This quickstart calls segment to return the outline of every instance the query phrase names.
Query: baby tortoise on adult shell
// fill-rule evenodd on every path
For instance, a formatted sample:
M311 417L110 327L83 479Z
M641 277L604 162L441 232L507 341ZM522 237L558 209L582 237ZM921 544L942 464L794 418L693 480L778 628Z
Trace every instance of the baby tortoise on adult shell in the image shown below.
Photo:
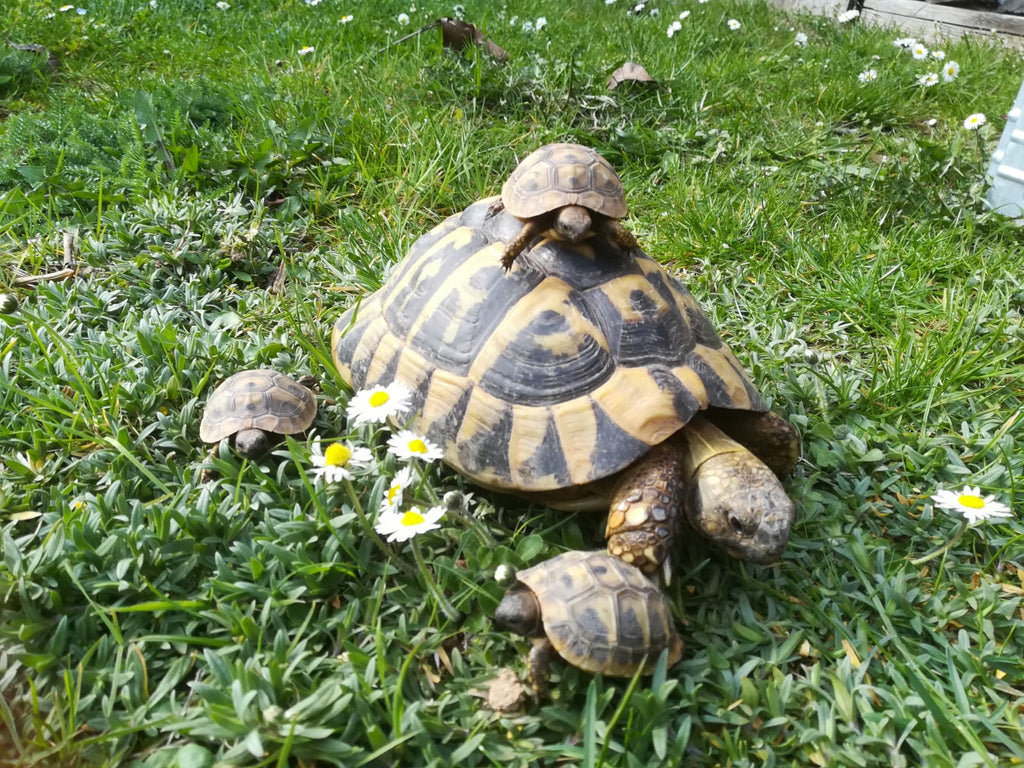
M624 249L631 250L638 247L635 237L619 220L627 215L625 193L620 179L610 164L591 148L572 143L556 143L543 146L526 157L513 172L502 187L501 198L492 207L492 214L503 209L522 222L522 229L506 244L501 257L501 265L508 271L518 255L526 249L534 238L545 233L556 239L575 244L595 235L603 235Z
M317 410L316 398L311 390L284 374L272 369L255 369L235 373L219 385L208 400L200 426L200 437L204 442L215 443L228 438L239 454L251 458L260 456L283 435L296 434L304 431L311 425Z
M506 275L495 258L520 229L519 221L505 212L489 213L494 199L484 199L442 223L416 241L383 287L337 320L332 339L333 358L343 379L356 390L401 381L413 391L409 427L443 447L444 461L481 486L521 494L564 509L608 509L609 551L653 575L661 566L669 576L667 560L680 518L739 558L761 563L775 562L787 544L794 509L776 475L791 471L800 453L797 432L787 421L770 412L734 355L722 341L691 294L650 257L639 250L627 253L600 236L575 244L549 240L520 257L520 268Z
M546 691L551 655L556 653L569 663L586 671L617 677L631 677L639 671L649 674L653 671L661 653L667 649L667 666L675 664L681 657L683 644L675 629L666 596L637 569L606 552L567 552L517 573L514 583L497 607L493 621L498 627L534 639L528 664L530 681L540 695Z

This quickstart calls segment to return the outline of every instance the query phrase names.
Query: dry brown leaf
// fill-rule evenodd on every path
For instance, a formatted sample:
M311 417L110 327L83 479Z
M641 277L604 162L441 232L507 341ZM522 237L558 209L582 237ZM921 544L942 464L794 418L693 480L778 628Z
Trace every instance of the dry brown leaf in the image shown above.
M442 31L443 45L454 50L461 51L474 44L483 47L486 52L497 59L504 61L508 59L508 53L483 35L481 31L475 25L461 20L448 17L442 17L436 23L440 25Z
M57 69L60 65L60 59L45 47L41 45L29 43L27 44L19 44L7 39L7 45L17 50L29 52L46 57L46 68L51 71Z
M621 83L627 82L638 83L645 85L657 86L657 82L652 78L645 68L632 62L626 62L612 73L607 82L607 88L613 90Z

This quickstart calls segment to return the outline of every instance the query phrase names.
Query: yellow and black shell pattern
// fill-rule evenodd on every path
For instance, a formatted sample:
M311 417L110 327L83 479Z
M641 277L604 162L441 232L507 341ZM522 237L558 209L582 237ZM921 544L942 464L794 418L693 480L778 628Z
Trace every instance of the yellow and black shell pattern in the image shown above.
M498 261L507 241L519 232L522 223L506 212L488 212L495 198L487 198L448 219L417 240L383 287L339 318L332 337L333 358L342 377L355 391L399 380L413 390L411 428L443 446L445 462L483 486L520 492L549 491L583 485L619 472L684 426L699 411L708 407L765 411L765 404L732 352L723 342L690 292L640 249L628 254L602 237L572 245L547 239L523 256L507 275Z
M668 666L675 664L682 656L683 644L676 631L665 595L636 568L605 552L570 551L517 573L517 580L529 587L538 600L545 634L558 654L568 662L586 671L620 677L630 677L640 669L651 672L663 650L668 649Z
M620 179L611 164L591 148L576 144L556 143L543 146L528 155L517 167L502 187L502 202L509 213L521 219L542 215L568 205L578 205L614 219L624 218L628 213L624 189Z

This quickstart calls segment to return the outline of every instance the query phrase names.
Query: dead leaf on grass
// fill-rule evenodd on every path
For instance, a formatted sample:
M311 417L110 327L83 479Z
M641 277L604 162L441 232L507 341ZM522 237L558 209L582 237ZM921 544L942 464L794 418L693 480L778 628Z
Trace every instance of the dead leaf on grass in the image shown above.
M448 17L443 17L437 21L441 25L444 46L452 49L461 51L473 44L483 47L487 53L497 59L504 61L508 59L509 53L484 36L481 30L472 24L461 20Z
M442 46L461 52L472 45L481 46L488 54L501 61L506 61L509 56L506 51L484 36L481 30L471 23L448 17L442 17L427 25L398 39L386 46L384 50L414 37L436 27L440 27L442 31Z
M643 87L655 86L659 85L650 75L643 66L632 62L626 62L612 73L607 82L607 89L614 90L620 83L629 83L638 84Z
M46 58L46 68L51 71L57 69L60 65L60 59L43 45L30 43L24 44L19 44L7 39L7 45L13 49L37 54Z

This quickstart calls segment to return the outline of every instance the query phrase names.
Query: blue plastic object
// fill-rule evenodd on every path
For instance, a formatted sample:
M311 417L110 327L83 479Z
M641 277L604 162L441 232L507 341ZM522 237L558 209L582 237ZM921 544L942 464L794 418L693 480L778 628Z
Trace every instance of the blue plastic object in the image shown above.
M1007 117L1007 123L990 163L988 174L991 184L986 200L993 210L1003 215L1017 219L1019 223L1024 223L1024 83Z

